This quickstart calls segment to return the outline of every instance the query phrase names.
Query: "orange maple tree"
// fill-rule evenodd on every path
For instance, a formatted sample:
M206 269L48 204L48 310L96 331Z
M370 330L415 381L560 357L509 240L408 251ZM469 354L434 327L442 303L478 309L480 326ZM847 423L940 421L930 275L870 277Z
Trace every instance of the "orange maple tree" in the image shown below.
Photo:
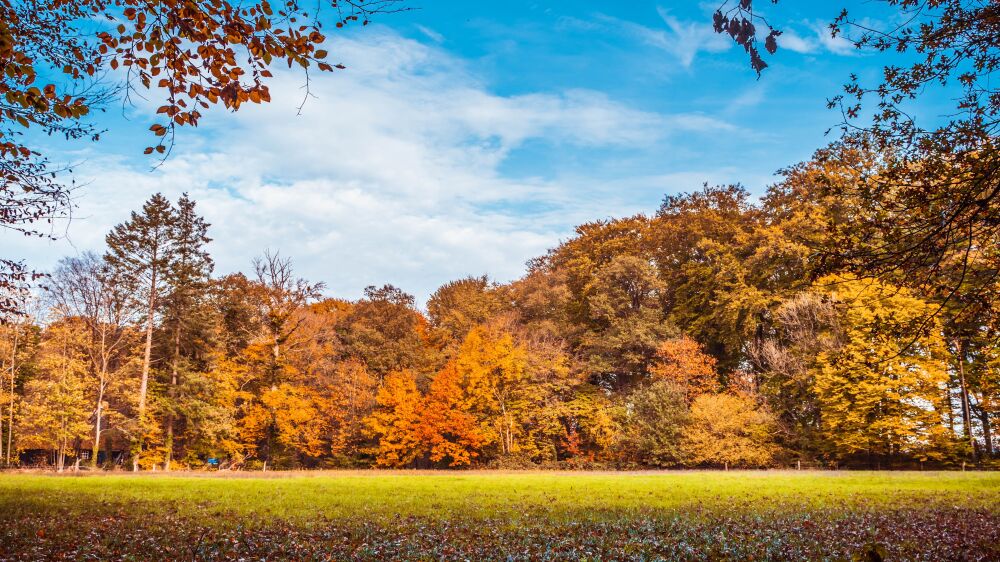
M656 354L656 359L649 371L655 380L667 380L677 383L686 389L689 400L698 395L717 391L719 386L718 376L715 369L717 360L704 352L702 347L699 343L687 336L665 340L658 346Z
M411 464L423 454L424 450L421 434L421 420L422 398L417 388L414 372L407 370L391 372L384 380L376 396L376 409L366 420L370 434L378 439L378 445L375 452L377 465L384 467L404 467Z
M466 392L462 387L462 376L454 362L449 362L435 377L431 384L424 406L422 419L421 432L430 449L430 459L435 462L447 460L450 467L469 465L480 454L478 449L486 443L486 437L480 428L477 418L469 409L469 400Z

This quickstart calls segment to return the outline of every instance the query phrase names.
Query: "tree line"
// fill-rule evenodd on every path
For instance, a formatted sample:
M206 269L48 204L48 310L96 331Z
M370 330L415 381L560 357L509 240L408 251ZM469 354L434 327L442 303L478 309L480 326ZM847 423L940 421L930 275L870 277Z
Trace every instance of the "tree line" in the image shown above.
M982 243L949 266L960 290L951 296L886 275L862 279L823 248L842 241L844 214L867 212L850 204L850 195L880 164L847 145L834 145L789 170L758 200L738 185L710 187L666 198L655 213L583 224L571 238L529 263L524 277L503 285L479 276L442 285L419 310L414 297L391 285L369 287L358 301L328 297L324 285L297 277L291 260L270 250L253 260L250 272L214 277L208 226L186 194L175 203L158 194L107 235L107 253L64 258L48 278L32 314L1 326L0 435L3 463L169 470L218 466L240 469L351 467L768 467L803 462L834 466L951 466L994 459L993 427L1000 409L1000 344L996 337L996 305L980 293L998 245Z

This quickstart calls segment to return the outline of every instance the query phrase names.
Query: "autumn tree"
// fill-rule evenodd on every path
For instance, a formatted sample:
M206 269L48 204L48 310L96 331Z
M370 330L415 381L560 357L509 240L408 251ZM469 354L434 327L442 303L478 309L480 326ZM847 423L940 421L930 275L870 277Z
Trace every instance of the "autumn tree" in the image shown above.
M320 295L324 284L309 282L295 275L291 260L275 252L268 251L253 261L256 279L250 280L241 275L232 275L222 280L222 291L216 294L216 301L223 306L221 322L224 327L233 329L238 339L228 342L224 359L220 360L238 390L234 406L240 411L236 425L249 456L260 456L266 463L303 462L318 455L317 451L325 446L326 428L321 395L315 389L305 385L294 354L307 346L313 335L302 331L308 320L303 311Z
M366 419L367 431L377 439L376 458L376 465L383 467L404 467L413 465L425 452L425 444L422 438L421 417L422 411L422 398L416 384L415 374L411 371L392 371L384 378L376 396L376 407L372 414Z
M9 466L16 461L14 446L18 404L22 397L17 391L19 386L25 379L25 375L34 367L40 331L34 315L23 314L6 323L0 323L0 453L5 465Z
M330 421L330 450L335 455L348 458L357 457L366 448L365 437L365 420L372 412L376 405L376 394L378 390L378 380L363 364L355 360L338 361L334 368L332 375L324 380L324 392L328 409L324 414Z
M920 290L933 290L937 297L950 299L962 286L978 281L977 289L998 299L992 284L1000 264L996 255L987 262L993 274L975 280L950 275L952 263L970 264L981 250L997 243L1000 227L995 218L1000 210L997 165L1000 154L996 142L1000 97L992 76L1000 67L1000 45L994 28L999 9L993 2L882 0L871 5L898 18L898 24L886 27L871 25L867 16L845 8L829 25L830 36L844 38L861 52L881 54L880 60L888 59L873 83L866 82L862 71L850 75L841 95L832 97L829 104L843 116L842 137L832 148L833 158L841 159L838 153L858 151L871 154L877 165L861 171L857 183L817 185L826 195L849 202L848 212L825 225L827 233L820 248L827 258L860 277L878 276ZM757 74L766 66L757 44L763 36L767 52L776 52L781 31L764 20L752 0L726 0L713 17L716 32L728 34L745 49ZM930 110L939 99L947 99L946 106ZM954 90L957 95L937 96L943 90Z
M259 358L264 362L261 383L267 385L272 385L282 380L284 370L287 365L286 348L303 323L300 313L301 309L320 296L325 284L311 282L295 276L291 259L281 257L279 253L267 251L252 262L257 277L249 295L256 317L256 324L263 330L257 341Z
M942 389L948 379L944 358L945 349L939 325L923 326L933 307L905 290L875 282L846 278L828 277L819 281L818 287L839 304L844 343L837 349L822 351L817 359L815 374L816 393L821 405L821 428L832 453L839 458L855 456L889 460L902 454L933 455L935 449L947 441L943 426ZM910 333L910 338L899 338L898 333Z
M324 405L317 395L308 389L284 383L265 390L251 405L240 423L244 441L256 444L262 453L265 470L268 464L281 464L285 455L291 455L296 462L283 464L294 466L322 456L327 448L325 440L328 433L321 413Z
M702 346L687 336L666 340L660 344L656 351L656 359L650 369L652 379L666 381L683 389L689 400L698 395L715 392L719 387L718 376L715 369L716 360L702 351Z
M994 337L986 341L978 340L972 350L972 359L968 373L969 394L971 398L969 402L969 410L978 419L983 439L983 453L988 459L996 454L995 432L1000 416L1000 349Z
M85 437L91 428L89 421L92 410L92 403L87 396L90 371L87 351L90 335L87 326L75 318L67 318L61 314L64 318L55 322L44 332L39 348L39 357L37 363L38 374L25 384L24 414L20 417L22 434L19 440L19 446L27 448L35 447L54 450L56 459L56 468L61 472L65 467L67 455L77 442Z
M671 321L682 331L703 345L706 352L716 358L722 381L746 361L746 350L766 324L770 313L784 295L803 285L803 260L808 251L789 243L783 232L764 220L764 209L753 203L749 193L740 185L716 186L705 185L701 190L665 197L651 226L652 259L659 265L659 276L666 289L664 300Z
M434 462L447 461L448 466L454 467L468 465L481 455L479 449L485 443L486 439L476 417L471 410L470 396L462 385L463 379L462 375L453 362L449 362L445 367L434 376L423 406L420 424L420 435L429 447L430 460Z
M447 283L436 290L427 301L427 311L430 324L434 327L443 331L450 342L460 343L471 329L488 321L499 312L501 304L495 289L485 275L480 277L469 277Z
M536 399L529 384L526 351L510 333L486 327L478 327L469 332L455 358L455 368L464 381L469 397L469 407L476 415L487 444L500 456L509 456L523 451L526 444L526 430L524 423Z
M816 391L815 379L818 356L824 353L834 353L843 346L844 336L836 303L820 294L807 291L798 294L782 303L775 312L770 330L753 344L750 354L760 380L760 390L772 411L782 423L784 430L782 438L787 445L805 455L817 455L821 447L821 433L822 405Z
M519 325L534 334L563 339L569 343L576 342L583 327L575 322L573 317L578 308L573 304L575 296L569 285L569 272L548 256L529 261L528 270L523 277L507 285L498 288L517 315Z
M729 393L715 394L705 394L697 397L691 405L689 422L686 428L679 448L686 464L693 466L701 466L753 468L771 466L778 451L774 443L776 425L773 416L764 408L755 404L751 397Z
M88 390L93 403L93 428L91 466L96 468L103 434L110 429L109 422L119 412L109 411L109 394L129 373L129 369L134 363L137 334L133 327L136 311L133 305L129 279L115 276L114 272L103 260L93 253L85 253L78 257L65 259L60 262L47 287L52 300L67 319L81 322L89 334L85 349L94 386Z

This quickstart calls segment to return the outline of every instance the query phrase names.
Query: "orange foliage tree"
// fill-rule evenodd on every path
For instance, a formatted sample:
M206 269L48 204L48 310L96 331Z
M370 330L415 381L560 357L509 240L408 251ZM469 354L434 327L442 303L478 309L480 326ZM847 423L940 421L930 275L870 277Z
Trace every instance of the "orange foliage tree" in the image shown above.
M655 362L650 368L650 372L654 380L663 380L673 382L682 386L686 391L687 396L690 401L697 395L715 392L719 387L718 376L715 369L717 360L704 352L702 347L699 343L687 336L682 337L667 340L661 343L657 349Z
M323 405L318 396L310 389L286 384L282 384L265 391L250 407L242 420L242 427L245 439L259 443L264 450L266 461L277 457L282 453L288 453L299 456L300 460L319 457L325 452L324 441L327 430L322 414Z
M436 463L447 459L450 467L468 465L480 454L479 449L485 442L486 438L469 407L469 398L462 386L462 376L453 362L449 362L434 378L424 404L421 429L422 436L429 446L430 459Z
M378 445L375 451L377 465L384 467L404 467L413 463L426 451L421 436L422 399L416 385L415 374L409 370L389 372L376 396L376 409L366 420L369 434L378 439Z

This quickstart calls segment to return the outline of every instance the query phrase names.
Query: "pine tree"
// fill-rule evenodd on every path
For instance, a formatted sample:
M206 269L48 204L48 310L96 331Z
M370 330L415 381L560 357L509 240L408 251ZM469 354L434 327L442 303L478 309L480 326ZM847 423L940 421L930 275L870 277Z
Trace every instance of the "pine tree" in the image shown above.
M137 415L141 436L147 423L146 418L148 384L152 354L153 334L161 295L165 289L173 248L176 213L169 201L162 194L156 193L144 205L141 213L132 212L130 220L116 226L106 237L108 251L105 258L116 277L131 281L136 288L135 301L144 303L145 315L145 343L137 405ZM142 438L138 437L134 445L133 470L138 470L138 463L142 448Z
M198 311L207 296L210 279L214 264L205 247L211 240L207 235L208 223L195 212L195 203L185 192L179 200L169 234L171 252L164 272L167 294L164 300L164 320L171 334L170 353L170 374L166 420L166 453L165 470L170 469L174 448L174 429L178 398L177 394L182 360L182 343L187 343L188 355L194 354L197 344L194 332L199 325L203 326L206 322L194 322L199 316Z

